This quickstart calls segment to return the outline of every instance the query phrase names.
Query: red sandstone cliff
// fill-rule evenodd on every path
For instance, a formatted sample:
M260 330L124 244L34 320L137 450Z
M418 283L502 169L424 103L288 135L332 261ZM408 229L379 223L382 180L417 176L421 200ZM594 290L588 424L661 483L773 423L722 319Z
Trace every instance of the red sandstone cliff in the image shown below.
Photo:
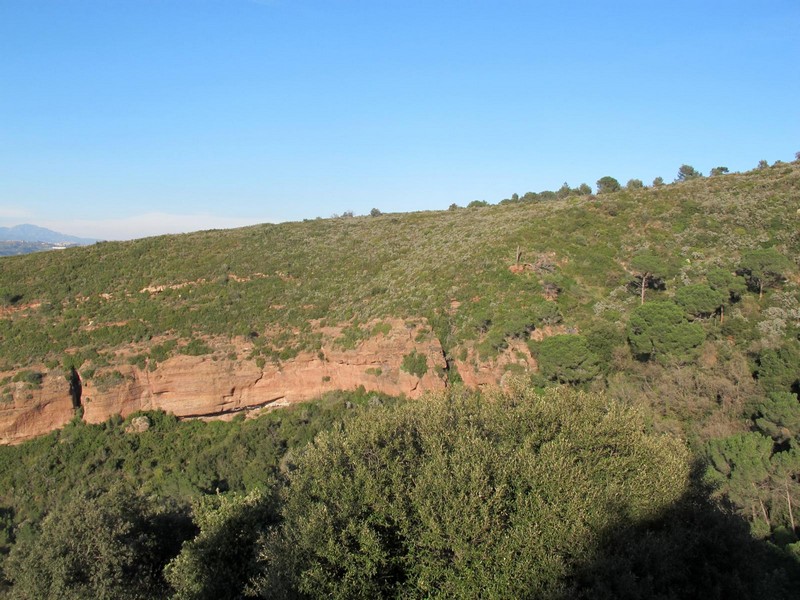
M444 388L446 382L442 375L446 366L441 346L433 336L420 341L401 321L393 322L389 333L380 333L361 342L354 350L344 350L331 343L323 346L323 358L318 354L302 354L279 365L268 364L260 369L253 360L230 360L226 355L174 356L159 364L152 371L127 364L118 364L99 370L93 379L83 381L82 397L83 419L97 424L116 414L126 416L138 410L160 409L182 417L208 417L223 418L241 411L253 411L269 406L279 406L311 399L328 391L354 389L362 385L367 390L415 398L426 391ZM0 443L17 443L62 427L74 417L74 410L68 382L60 370L44 372L41 386L33 389L20 382L13 394L13 401L0 404ZM402 358L413 351L425 355L429 369L421 378L401 370ZM114 371L118 375L113 384L98 385L102 375ZM238 344L242 350L247 342L240 340Z
M430 331L422 319L418 328L409 327L401 320L382 321L390 326L389 332L376 334L361 342L353 349L343 349L335 342L342 328L326 328L322 333L325 341L321 353L303 353L290 360L258 367L254 360L230 356L248 356L253 344L244 339L209 344L220 349L216 353L200 356L177 355L157 364L153 369L128 364L129 349L122 349L115 364L101 369L82 381L81 405L85 422L99 423L118 413L124 417L140 410L164 410L182 418L229 418L243 411L254 415L260 410L312 399L332 390L351 390L362 386L367 390L415 399L427 391L442 389L447 385L444 353L438 340L432 335L418 335L419 331ZM68 380L60 369L47 371L43 366L41 386L32 386L24 382L13 383L13 399L0 404L0 444L16 444L67 425L76 414ZM473 350L468 351L465 358L454 363L465 385L472 388L500 383L505 373L513 370L536 371L536 363L523 342L514 342L494 360L481 362ZM421 378L400 368L404 357L414 351L426 357L428 370ZM14 372L0 373L0 379L13 377ZM536 332L545 336L551 332Z

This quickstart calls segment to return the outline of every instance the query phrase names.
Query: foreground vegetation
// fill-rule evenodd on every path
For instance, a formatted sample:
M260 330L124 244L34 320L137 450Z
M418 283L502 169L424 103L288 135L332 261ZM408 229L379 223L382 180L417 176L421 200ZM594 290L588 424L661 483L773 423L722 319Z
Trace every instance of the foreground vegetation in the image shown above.
M483 395L458 389L411 403L362 395L341 396L248 421L229 423L177 423L163 415L150 414L151 429L135 432L119 421L93 427L77 422L62 432L1 453L6 502L27 506L13 495L24 493L12 480L16 462L33 472L50 472L44 481L32 477L30 504L47 513L43 519L30 514L6 532L15 535L4 567L12 598L263 598L487 597L574 598L785 597L800 581L800 567L787 550L752 539L744 521L715 504L695 472L687 446L674 435L654 432L644 412L597 394L559 389L539 393L522 380L513 380L506 391ZM183 486L164 485L167 480L145 476L177 462L192 466ZM237 465L252 476L228 480ZM302 440L316 429L322 431L309 446ZM207 489L224 482L228 491Z

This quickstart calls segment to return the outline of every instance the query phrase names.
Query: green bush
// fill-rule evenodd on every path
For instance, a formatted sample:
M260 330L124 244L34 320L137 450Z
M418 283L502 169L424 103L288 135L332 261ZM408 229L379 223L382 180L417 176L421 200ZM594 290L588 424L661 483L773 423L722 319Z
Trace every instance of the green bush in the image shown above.
M231 600L242 598L248 583L257 573L257 550L256 543L276 520L276 500L265 492L255 490L245 494L229 493L204 496L193 505L193 521L200 531L193 539L185 543L179 555L168 564L165 570L166 578L174 590L173 600Z
M759 298L763 295L764 289L777 286L793 268L792 262L774 248L763 248L746 252L742 257L740 264L740 270L752 290L759 292Z
M125 378L123 374L117 370L106 372L96 376L94 379L94 383L99 392L106 392L124 382Z
M350 325L342 330L341 336L337 338L334 343L339 347L346 350L352 350L362 341L369 338L371 334L370 330L356 325Z
M179 348L179 353L192 356L199 356L213 353L213 348L207 343L201 339L197 338L192 338L187 344Z
M546 338L539 344L537 355L538 364L541 374L549 379L565 383L577 384L591 380L599 374L600 370L598 357L590 350L585 337L577 335L558 335Z
M714 314L724 305L728 295L724 292L713 289L705 284L695 284L678 288L675 295L675 302L685 310L687 314L693 317L707 317Z
M153 509L143 498L129 491L117 489L108 492L87 492L78 494L44 519L39 535L16 544L6 563L6 576L13 582L12 597L19 598L57 599L84 598L145 599L166 596L169 589L161 573L166 562L177 553L186 531L169 525L160 531L161 523Z
M424 354L418 352L414 349L408 354L404 355L401 365L401 370L421 378L427 373L428 369L427 358Z
M23 370L18 372L13 376L12 381L17 382L25 382L29 388L40 388L43 382L44 374L37 371L27 370Z
M687 452L676 439L646 433L636 414L604 398L563 389L540 396L516 386L513 393L488 399L465 394L431 397L349 422L345 428L319 437L298 460L285 492L280 531L263 539L261 574L255 587L263 597L354 598L484 598L554 598L568 591L570 573L592 554L609 530L619 524L652 519L684 493L688 479Z
M771 392L787 392L792 391L796 393L800 390L800 348L800 344L789 342L778 348L767 348L759 353L757 360L756 376L766 391Z
M701 345L705 338L704 330L699 324L687 322L683 311L673 302L651 302L639 306L631 314L628 329L628 337L632 350L635 354L645 358L654 358L662 363L673 358L681 362L688 362L694 359L695 354L694 350Z

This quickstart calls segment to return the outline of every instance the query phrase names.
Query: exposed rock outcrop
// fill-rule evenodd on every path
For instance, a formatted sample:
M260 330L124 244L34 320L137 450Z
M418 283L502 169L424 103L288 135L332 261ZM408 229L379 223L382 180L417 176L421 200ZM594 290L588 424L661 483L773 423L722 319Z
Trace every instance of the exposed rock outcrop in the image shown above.
M69 382L60 371L43 373L40 385L33 387L26 383L20 382L13 383L12 400L0 404L0 443L7 444L18 443L63 427L74 417L75 413ZM0 373L0 376L10 376L14 373Z
M125 417L139 410L164 410L182 418L220 419L231 418L243 411L252 416L262 410L308 400L334 390L352 390L362 386L368 391L417 398L427 391L442 389L447 385L447 366L442 347L423 318L412 324L399 320L385 320L366 325L369 336L350 349L337 342L343 334L343 327L317 327L324 341L321 351L302 353L289 360L260 366L251 358L230 358L251 356L253 342L249 339L207 341L216 352L199 356L175 355L151 367L149 363L129 364L132 348L122 348L114 364L96 370L91 377L79 378L79 371L65 377L63 371L40 368L41 379L37 386L22 381L10 383L13 392L0 405L0 444L15 444L63 427L79 412L88 423L100 423L117 414ZM492 359L481 361L473 347L467 347L462 359L452 361L465 386L474 388L501 383L505 374L513 372L531 373L537 371L537 363L523 340L511 340L505 350ZM412 354L425 356L427 371L420 377L401 368L405 357ZM530 334L533 340L565 332L562 326L540 328ZM12 380L14 372L0 373L0 379Z
M425 335L421 340L401 321L391 321L389 332L381 332L364 340L353 349L343 349L332 343L326 344L321 353L304 353L280 364L267 364L261 369L252 359L231 360L224 355L174 356L160 363L152 370L124 363L103 368L82 382L81 411L86 422L99 423L116 414L126 416L140 410L160 409L184 418L230 417L241 411L253 412L266 407L280 406L311 399L329 391L354 389L363 386L366 390L416 398L426 391L441 389L447 384L443 375L446 365L442 349L435 337ZM68 381L59 370L43 373L41 388L25 393L13 393L14 401L0 406L0 443L17 443L62 427L75 415ZM428 370L421 378L401 369L403 357L413 352L426 356ZM102 375L114 372L115 376L101 385Z
M483 386L499 384L506 373L515 371L528 373L537 371L537 364L525 343L515 339L509 343L508 347L495 358L488 361L480 361L474 349L470 350L464 360L455 360L454 364L465 386L472 388L479 388Z

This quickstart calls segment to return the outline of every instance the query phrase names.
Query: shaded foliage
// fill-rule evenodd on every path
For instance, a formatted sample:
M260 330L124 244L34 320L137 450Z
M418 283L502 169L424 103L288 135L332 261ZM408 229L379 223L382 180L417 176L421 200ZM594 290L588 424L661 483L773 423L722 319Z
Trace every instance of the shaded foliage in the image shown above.
M166 578L173 587L175 600L220 600L242 598L249 582L257 573L257 559L256 542L276 521L276 499L269 493L257 489L246 494L236 493L207 495L202 497L194 503L192 514L200 533L184 544L180 554L166 566Z
M605 176L596 181L597 191L598 194L606 194L616 192L620 190L621 188L619 181L612 177L608 176Z
M741 261L741 273L747 281L751 289L758 291L761 298L765 288L774 287L780 283L792 268L791 262L784 256L773 248L765 248L748 252L743 255Z
M728 295L723 291L712 289L708 284L694 284L679 288L676 292L675 297L675 302L685 310L687 314L693 317L708 317L718 312L728 299Z
M11 598L46 599L96 598L101 599L148 599L165 595L169 589L161 573L167 561L178 552L181 541L191 535L191 524L179 515L157 514L146 500L130 491L115 488L110 491L84 491L63 503L42 521L40 534L34 538L22 541L15 546L4 566L6 575L13 583Z

